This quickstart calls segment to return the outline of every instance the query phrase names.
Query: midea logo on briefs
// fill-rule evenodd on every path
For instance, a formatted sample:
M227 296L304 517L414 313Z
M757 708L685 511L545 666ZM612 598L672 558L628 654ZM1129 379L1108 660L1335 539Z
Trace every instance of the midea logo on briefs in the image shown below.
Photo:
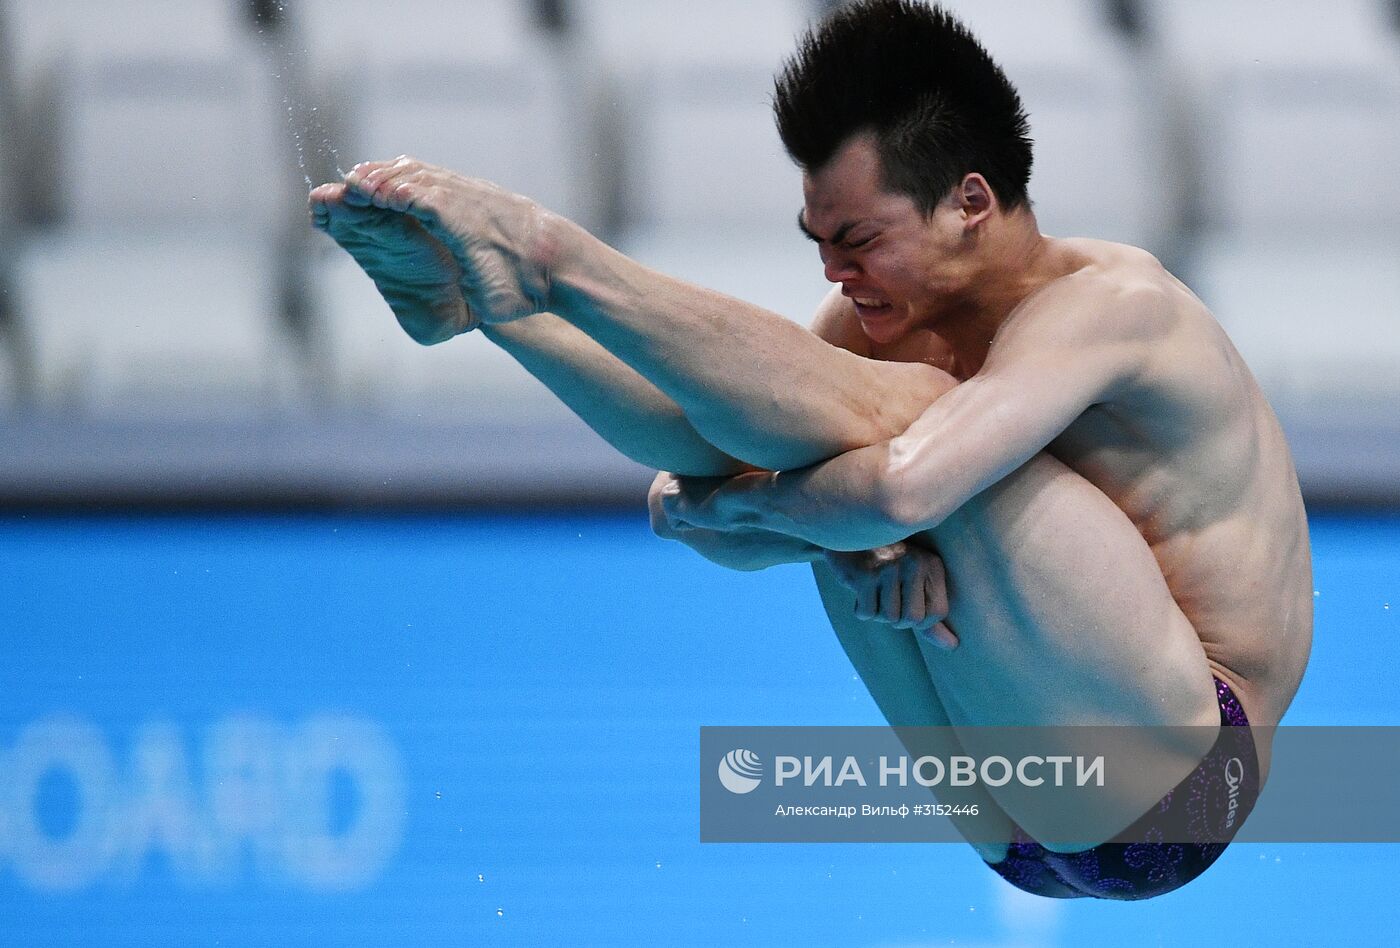
M1236 757L1232 757L1226 763L1224 769L1224 777L1228 792L1228 804L1225 825L1226 830L1234 827L1238 809L1240 804L1239 799L1240 786L1244 778L1244 769L1242 761Z

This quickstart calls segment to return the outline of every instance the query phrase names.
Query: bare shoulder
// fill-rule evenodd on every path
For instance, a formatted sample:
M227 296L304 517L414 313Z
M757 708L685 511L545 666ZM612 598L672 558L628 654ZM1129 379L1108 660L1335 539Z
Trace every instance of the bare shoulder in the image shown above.
M1135 247L1094 240L1077 239L1060 241L1060 248L1073 268L1065 276L1052 280L1025 301L1023 322L1049 327L1071 339L1105 341L1158 340L1172 329L1192 305L1199 307L1199 302L1148 252Z
M869 341L861 329L852 302L841 293L841 288L837 286L832 288L818 308L810 325L811 331L827 343L868 358L871 354Z
M1204 303L1151 254L1134 247L1097 241L1083 241L1094 255L1092 264L1063 282L1076 287L1095 304L1085 312L1091 328L1142 345L1151 376L1157 383L1173 383L1214 400L1225 398L1227 387L1236 393L1247 370L1226 333Z
M1041 284L1016 307L996 332L985 368L995 373L1015 366L1040 365L1047 371L1073 364L1100 397L1121 393L1142 379L1159 352L1174 334L1179 304L1173 299L1175 279L1148 253L1123 245L1078 239L1056 240L1050 252L1055 255L1053 271L1061 274Z

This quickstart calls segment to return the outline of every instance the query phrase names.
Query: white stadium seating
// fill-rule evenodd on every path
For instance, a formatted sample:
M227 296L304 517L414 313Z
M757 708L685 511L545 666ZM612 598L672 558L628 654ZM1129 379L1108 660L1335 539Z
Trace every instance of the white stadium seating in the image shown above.
M61 164L58 179L62 226L27 243L19 255L18 279L36 359L40 397L47 403L87 414L217 415L265 411L291 398L296 386L295 354L277 320L272 263L279 204L289 193L275 138L279 116L251 41L243 43L235 9L220 0L183 1L122 12L118 5L80 2L15 4L22 60L53 77L57 107L45 133L56 137Z
M1400 306L1400 74L1400 51L1377 3L1338 0L1323 7L1297 0L1235 0L1227 5L1177 0L1157 8L1158 28L1195 100L1198 231L1189 266L1193 285L1219 317L1286 423L1296 430L1328 427L1359 414L1389 421L1400 391L1400 338L1394 330Z
M0 499L29 486L98 490L108 475L197 494L212 484L278 482L381 496L418 489L439 496L508 496L523 465L535 497L566 481L631 491L639 480L512 360L478 334L426 349L409 340L358 267L304 223L304 184L361 160L407 153L527 194L586 225L644 263L806 321L828 289L815 249L796 230L801 177L783 152L770 115L772 77L820 6L816 0L572 0L562 29L545 30L532 0L280 0L281 24L257 27L246 0L0 0L0 239L0 283L17 318L0 336ZM1316 494L1400 496L1400 451L1375 448L1400 441L1400 332L1400 19L1388 0L1135 0L1143 31L1131 36L1109 18L1110 0L950 0L1023 93L1037 150L1030 194L1044 232L1128 241L1158 253L1215 311L1285 421L1307 488ZM484 446L494 438L532 447L524 454Z

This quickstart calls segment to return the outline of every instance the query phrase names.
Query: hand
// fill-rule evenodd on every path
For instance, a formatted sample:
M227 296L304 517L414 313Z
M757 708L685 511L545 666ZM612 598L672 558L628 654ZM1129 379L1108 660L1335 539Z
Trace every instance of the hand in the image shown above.
M681 533L695 529L689 525L676 523L672 521L665 507L665 498L681 490L678 476L666 471L659 471L654 479L648 494L648 508L650 524L654 533L660 538L673 540L678 539Z
M411 217L449 252L460 269L458 284L469 309L479 321L493 325L547 310L550 285L546 232L551 215L534 202L479 179L468 178L405 156L386 162L364 162L353 167L341 185L327 185L312 192L312 206L336 199L351 207L371 207Z
M757 526L755 508L747 500L767 482L768 472L753 472L726 477L680 477L672 475L660 487L661 508L670 529L677 531L698 528L722 531Z
M907 543L898 543L873 550L853 553L826 551L825 558L842 584L856 594L855 615L861 620L882 622L896 628L911 629L932 644L944 650L952 650L958 646L959 639L944 622L948 609L946 576L941 558L934 553Z

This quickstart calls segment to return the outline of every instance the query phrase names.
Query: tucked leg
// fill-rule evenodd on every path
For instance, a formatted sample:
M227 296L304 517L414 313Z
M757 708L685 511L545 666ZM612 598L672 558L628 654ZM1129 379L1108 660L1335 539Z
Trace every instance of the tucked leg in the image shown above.
M1075 851L1112 838L1196 767L1215 739L1219 713L1210 669L1198 636L1173 599L1150 548L1128 518L1093 485L1044 452L973 499L926 536L944 559L949 579L949 622L963 644L951 653L920 642L925 667L955 727L968 727L963 742L977 754L979 725L1132 725L1121 745L1134 767L1114 775L1115 793L1094 803L1088 838L1072 842L1045 842L1047 848ZM1034 839L1053 840L1058 829L1036 790L1012 782L991 792L1003 807ZM1159 730L1168 725L1196 725L1192 730Z

